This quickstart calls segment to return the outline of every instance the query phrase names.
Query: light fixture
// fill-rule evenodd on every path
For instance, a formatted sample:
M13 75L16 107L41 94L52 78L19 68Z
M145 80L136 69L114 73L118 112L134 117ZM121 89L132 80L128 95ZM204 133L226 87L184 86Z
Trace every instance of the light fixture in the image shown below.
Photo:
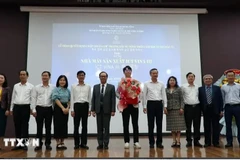
M21 6L20 9L23 12L33 12L52 13L112 13L131 14L207 14L207 9L203 8L121 8L116 8L106 7L102 8L94 7L45 7L27 6Z

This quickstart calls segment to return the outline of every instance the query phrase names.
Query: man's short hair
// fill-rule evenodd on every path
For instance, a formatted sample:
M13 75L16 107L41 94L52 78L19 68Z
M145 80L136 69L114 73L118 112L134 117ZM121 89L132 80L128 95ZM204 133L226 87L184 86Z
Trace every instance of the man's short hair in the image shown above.
M211 74L207 74L203 76L203 79L209 78L213 79L213 76Z
M123 68L123 72L125 72L128 68L128 70L132 71L132 68L130 66L126 66Z
M158 71L157 68L152 68L149 72L151 75L151 72L156 70L157 71Z
M188 78L188 76L192 74L194 77L195 79L195 74L191 72L189 72L186 74L186 78Z
M48 71L43 71L41 75L45 74L46 72L50 78L51 77L51 73Z
M231 70L229 70L226 72L226 76L228 73L233 73L235 76L235 72Z
M77 76L81 74L83 74L85 77L86 73L82 70L81 70L77 72Z

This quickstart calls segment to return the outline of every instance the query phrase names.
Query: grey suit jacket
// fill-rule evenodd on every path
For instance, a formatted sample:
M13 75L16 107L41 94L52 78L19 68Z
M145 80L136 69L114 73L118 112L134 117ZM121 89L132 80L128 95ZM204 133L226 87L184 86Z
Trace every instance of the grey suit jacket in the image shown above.
M105 114L109 114L116 111L116 98L115 89L114 85L110 84L107 84L105 91L104 97L103 100L103 110ZM91 111L93 111L97 113L100 113L101 110L100 105L100 84L96 84L98 85L94 85L92 99L92 106Z
M181 88L179 87L177 88L171 93L170 89L167 88L166 90L167 98L167 109L169 110L184 109L183 97Z

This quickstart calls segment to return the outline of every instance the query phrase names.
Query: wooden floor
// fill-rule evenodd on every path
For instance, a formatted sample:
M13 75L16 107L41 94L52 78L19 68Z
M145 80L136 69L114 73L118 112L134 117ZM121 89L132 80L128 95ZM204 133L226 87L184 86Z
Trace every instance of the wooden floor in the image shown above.
M64 151L56 151L55 147L56 144L53 140L52 144L53 150L51 151L45 151L45 148L41 151L34 152L34 148L31 148L27 151L11 151L11 148L4 148L0 152L0 158L188 158L240 158L240 149L237 141L234 138L234 147L229 149L225 149L224 146L226 142L225 137L221 137L220 146L222 147L220 148L211 147L205 148L194 147L188 148L185 147L186 143L185 138L181 138L182 144L181 149L171 148L172 140L170 137L164 137L163 141L164 149L149 149L148 141L148 137L140 137L140 143L143 149L133 149L132 142L130 149L124 149L123 137L112 137L109 146L109 150L101 150L99 151L96 149L97 145L97 140L94 138L89 138L88 142L89 150L81 150L83 149L75 150L73 148L73 139L71 138L67 139L65 143L68 149ZM200 142L203 144L203 137Z

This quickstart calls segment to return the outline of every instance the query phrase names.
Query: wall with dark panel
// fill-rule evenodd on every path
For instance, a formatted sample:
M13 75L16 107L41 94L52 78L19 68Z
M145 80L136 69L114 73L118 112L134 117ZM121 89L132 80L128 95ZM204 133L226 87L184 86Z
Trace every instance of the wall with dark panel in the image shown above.
M14 87L12 86L19 81L18 74L19 70L27 68L26 67L27 49L28 27L28 13L21 13L17 7L13 7L9 8L0 7L0 63L0 72L2 72L6 74L8 81L10 87ZM13 137L14 135L14 128L13 123L12 116L9 116L8 119L6 134L7 137Z
M239 61L240 53L240 10L239 12L228 10L210 10L208 14L199 16L199 23L200 45L201 52L202 74L210 73L214 76L216 80L221 76L224 70L231 68L240 68L240 59ZM8 76L9 86L12 86L18 82L18 70L26 68L27 48L28 36L28 24L29 14L20 12L19 8L17 7L6 8L0 7L0 54L1 58L0 63L0 72L4 72ZM8 117L8 122L6 134L7 137L11 137L14 136L14 129L13 124L12 117Z
M216 81L223 73L226 69L235 68L240 69L240 59L239 61L240 53L240 11L228 10L222 11L224 10L209 10L209 14L199 16L200 47L201 53L202 75L209 73L213 75Z

